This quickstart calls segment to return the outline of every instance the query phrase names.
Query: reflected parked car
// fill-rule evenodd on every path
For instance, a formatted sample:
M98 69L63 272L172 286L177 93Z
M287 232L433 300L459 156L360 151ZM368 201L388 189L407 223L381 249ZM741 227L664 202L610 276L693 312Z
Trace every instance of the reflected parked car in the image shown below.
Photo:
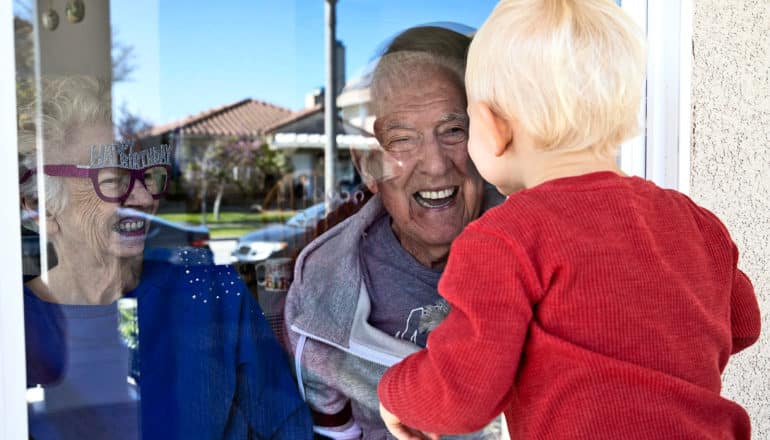
M164 248L171 249L184 246L201 247L207 247L210 237L209 228L201 225L191 225L170 221L157 216L147 214L151 224L146 237L145 246L149 248Z
M175 249L183 247L208 247L210 235L207 227L200 225L192 225L175 222L150 214L143 213L139 215L151 221L146 237L145 244L144 259L151 260L167 261L176 264L180 264L178 260L179 256Z
M232 255L238 263L255 263L274 257L291 256L301 249L309 242L311 230L325 215L325 208L324 203L318 203L298 212L283 224L271 224L257 230L247 233L240 237Z

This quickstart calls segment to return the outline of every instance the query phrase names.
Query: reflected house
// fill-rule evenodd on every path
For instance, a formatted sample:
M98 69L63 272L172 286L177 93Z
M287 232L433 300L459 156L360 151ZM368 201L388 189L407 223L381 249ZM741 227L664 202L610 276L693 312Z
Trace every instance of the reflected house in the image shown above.
M291 162L294 171L292 177L286 176L296 181L301 176L305 176L309 185L307 205L323 200L324 170L324 150L326 143L326 137L324 133L324 106L315 105L271 126L265 130L267 142L270 149L282 152ZM371 133L338 117L337 134L337 151L336 174L343 190L349 189L360 181L352 162L349 148L370 148L377 143Z
M375 117L371 104L370 85L374 68L379 60L379 57L362 69L361 73L346 84L337 99L337 105L344 120L353 125L363 129L372 134Z
M282 165L279 172L245 167L233 165L232 177L225 187L223 196L226 202L244 202L244 188L250 189L247 203L264 207L303 208L323 199L325 130L323 89L317 89L306 96L305 109L296 111L255 99L246 99L207 110L166 124L155 126L142 137L142 142L153 144L167 143L176 146L175 178L169 192L169 198L199 199L204 194L211 198L213 191L202 190L200 169L207 151L218 145L240 141L262 157L274 153ZM373 117L370 110L368 86L374 61L364 69L364 73L346 84L344 74L344 46L338 41L336 46L338 67L337 88L341 93L337 98L338 111L336 173L339 186L336 190L350 190L361 182L350 158L350 148L369 148L377 143L372 135Z
M190 196L195 178L191 174L203 157L208 149L218 143L236 140L244 141L251 144L256 149L265 142L265 129L279 121L291 116L295 113L290 109L254 99L246 99L210 109L194 115L188 116L173 122L153 127L149 132L142 137L142 142L159 143L168 143L176 146L175 167L181 178L171 190L170 196ZM228 194L233 195L232 188L228 188Z
M169 198L195 199L200 193L200 179L196 173L206 152L218 143L243 141L258 154L266 154L261 145L266 145L269 151L280 153L286 163L284 175L272 175L258 184L251 183L248 179L259 171L251 169L232 169L233 177L260 187L253 189L257 202L266 208L287 203L294 205L299 196L295 187L301 179L306 191L302 196L302 205L308 205L322 199L324 151L325 142L323 106L317 103L322 92L316 92L308 103L311 107L296 112L289 109L254 99L247 99L218 107L166 124L155 126L142 137L142 141L150 144L167 143L176 146L175 165L177 178L170 189ZM337 139L338 143L337 174L342 187L346 189L359 181L350 158L349 147L367 148L375 142L370 132L339 118ZM243 202L243 191L237 185L227 184L223 198L230 202Z

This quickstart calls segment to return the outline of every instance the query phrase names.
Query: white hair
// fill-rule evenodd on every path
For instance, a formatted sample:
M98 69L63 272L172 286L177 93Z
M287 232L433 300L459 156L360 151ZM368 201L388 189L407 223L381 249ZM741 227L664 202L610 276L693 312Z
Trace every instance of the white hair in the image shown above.
M466 58L470 38L462 34L445 28L434 26L419 26L408 29L396 36L383 53L373 73L370 89L374 113L378 116L380 109L380 103L388 97L398 93L399 89L421 75L432 75L437 69L447 72L454 81L460 90L465 91L464 82Z
M385 48L373 72L370 87L370 100L373 112L376 117L382 116L382 107L390 97L398 95L407 84L412 84L428 77L439 75L455 83L460 93L465 93L464 80L467 50L470 43L470 37L449 29L436 26L417 26L406 30L397 35ZM378 181L386 179L391 173L383 162L381 151L368 149L358 150L352 148L356 166L365 180Z
M502 0L475 35L469 51L466 84L469 102L484 102L500 116L510 120L517 120L542 148L570 150L592 149L601 154L614 154L621 142L635 134L639 127L639 113L644 81L645 51L642 31L612 0Z
M42 149L42 157L53 156L72 140L74 132L79 129L97 123L112 125L111 112L110 87L105 81L86 76L70 76L66 77L48 78L42 80L42 89L37 95L41 102L42 113L39 119L36 118L35 102L24 108L19 109L18 137L21 174L37 168L38 145L36 139L38 129L36 119L41 121ZM21 196L31 200L38 200L37 178L45 178L46 209L49 213L55 215L61 212L68 201L62 177L42 176L31 176L20 185ZM23 226L37 231L37 222L29 216L22 216Z

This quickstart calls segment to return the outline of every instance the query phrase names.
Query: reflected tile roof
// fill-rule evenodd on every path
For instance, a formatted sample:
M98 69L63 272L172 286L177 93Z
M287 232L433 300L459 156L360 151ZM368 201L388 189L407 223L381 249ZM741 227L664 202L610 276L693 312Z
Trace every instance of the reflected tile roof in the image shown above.
M251 99L245 99L234 103L213 108L194 115L189 116L170 123L156 126L151 129L150 135L155 136L174 131L181 131L184 135L211 136L258 137L263 134L266 128L290 117L296 114L292 110L262 101Z

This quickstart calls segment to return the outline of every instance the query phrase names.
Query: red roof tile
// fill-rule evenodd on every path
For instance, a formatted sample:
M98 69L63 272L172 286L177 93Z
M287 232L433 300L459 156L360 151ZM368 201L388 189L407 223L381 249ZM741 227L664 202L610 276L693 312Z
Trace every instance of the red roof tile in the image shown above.
M316 105L316 106L304 109L294 113L280 120L276 121L272 124L264 128L264 132L269 133L292 123L319 112L322 112L324 108L323 105Z
M262 135L266 128L293 115L292 110L264 102L251 99L245 99L234 103L214 108L167 124L156 126L151 129L150 134L155 136L174 131L180 131L187 135L215 136L256 137Z

